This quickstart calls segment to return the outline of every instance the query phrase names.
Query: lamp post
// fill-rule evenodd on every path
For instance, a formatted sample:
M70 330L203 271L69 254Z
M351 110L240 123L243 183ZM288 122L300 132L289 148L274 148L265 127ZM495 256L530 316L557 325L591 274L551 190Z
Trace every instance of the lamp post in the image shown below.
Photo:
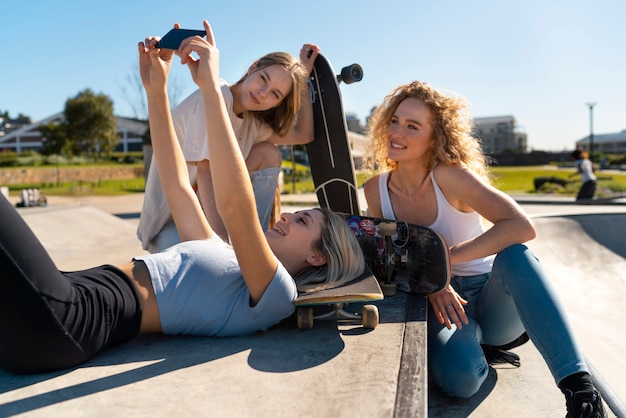
M590 126L589 143L589 156L591 160L591 155L593 152L593 141L594 137L593 132L593 109L596 104L596 102L587 102L586 104L589 108L589 118L590 118L589 122Z

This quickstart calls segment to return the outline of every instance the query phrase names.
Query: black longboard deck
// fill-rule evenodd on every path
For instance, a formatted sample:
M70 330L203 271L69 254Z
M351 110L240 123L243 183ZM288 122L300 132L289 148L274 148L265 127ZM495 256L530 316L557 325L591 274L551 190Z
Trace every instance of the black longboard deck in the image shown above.
M313 141L306 146L317 196L320 206L338 212L350 214L360 214L354 164L351 152L346 121L341 99L337 75L328 60L320 53L316 58L311 76L313 88L312 100L313 104L315 137Z
M451 274L450 258L448 246L442 236L435 231L429 228L404 222L361 216L352 215L345 217L361 246L368 266L377 278L382 282L388 280L386 261L388 257L388 243L392 242L392 249L395 260L392 266L392 280L402 288L401 284L408 285L410 291L420 294L428 294L436 292L444 288L449 281ZM393 223L396 231L389 241L383 233L383 225Z

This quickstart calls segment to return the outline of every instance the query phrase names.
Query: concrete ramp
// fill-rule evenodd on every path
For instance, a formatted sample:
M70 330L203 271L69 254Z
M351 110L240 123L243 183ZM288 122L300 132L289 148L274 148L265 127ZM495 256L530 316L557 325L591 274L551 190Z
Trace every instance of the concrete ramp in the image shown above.
M392 417L396 408L396 396L405 331L406 301L399 297L380 304L381 322L375 330L365 330L360 325L338 324L333 321L318 321L311 331L298 331L293 316L268 332L248 337L228 338L196 338L157 336L141 336L126 344L109 350L78 368L58 372L32 375L14 375L0 368L0 416L25 415L31 417L76 417L91 416L114 417L173 417L177 416L218 417L306 417L355 416ZM61 269L78 269L106 263L126 263L135 255L143 252L135 235L135 224L89 206L27 208L20 212Z
M215 417L392 417L413 416L398 408L397 395L410 379L400 379L407 329L405 304L400 300L389 298L380 305L381 323L375 330L365 331L359 326L324 323L310 331L298 331L292 317L267 333L241 338L191 338L156 336L143 336L109 351L80 367L55 373L22 376L0 370L0 416L23 415L37 417L117 416L134 417L210 416ZM626 273L625 246L626 214L595 214L534 218L540 236L529 245L539 256L558 290L588 359L613 391L622 399L626 399L626 338L622 335L626 328ZM19 211L63 270L78 269L106 263L121 264L144 252L135 236L136 224L89 206L69 206L23 209ZM500 366L492 370L481 392L471 399L462 401L446 398L433 389L429 390L429 417L559 417L565 415L564 399L535 347L529 343L515 350L522 358L522 367Z
M626 339L624 335L626 324L626 213L605 214L538 217L534 221L538 231L538 238L528 244L537 254L552 280L568 312L571 323L587 359L609 386L622 401L626 400Z
M38 237L60 269L65 270L76 270L104 264L110 264L119 265L130 261L132 257L146 253L136 237L136 227L130 222L126 222L117 217L91 206L61 206L57 207L31 208L18 209L21 215Z

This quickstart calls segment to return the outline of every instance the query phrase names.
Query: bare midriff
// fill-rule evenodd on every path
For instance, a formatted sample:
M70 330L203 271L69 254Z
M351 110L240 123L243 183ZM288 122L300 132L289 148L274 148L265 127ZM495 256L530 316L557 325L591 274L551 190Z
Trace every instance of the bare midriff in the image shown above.
M117 267L130 277L134 284L139 294L142 301L142 313L140 329L140 333L162 333L162 329L160 319L156 297L149 273L148 269L142 261L135 260Z

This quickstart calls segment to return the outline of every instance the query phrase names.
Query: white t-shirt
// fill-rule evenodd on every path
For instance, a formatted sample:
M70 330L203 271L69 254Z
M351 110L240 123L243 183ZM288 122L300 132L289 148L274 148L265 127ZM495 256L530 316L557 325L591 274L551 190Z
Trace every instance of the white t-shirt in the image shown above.
M580 159L576 160L575 164L580 170L580 174L581 182L584 183L591 180L596 181L597 179L593 171L593 166L592 162L588 159Z
M172 112L173 124L187 162L197 162L209 158L204 105L200 90L196 90L175 108ZM157 167L153 156L146 182L144 200L137 231L137 235L142 243L142 247L147 250L151 241L171 219L171 212L161 184ZM270 126L253 117L241 118L233 113L233 97L228 84L222 80L221 90L234 131L244 158L247 158L253 145L266 140L271 136L273 131ZM192 164L187 166L191 183L196 183L196 166Z

